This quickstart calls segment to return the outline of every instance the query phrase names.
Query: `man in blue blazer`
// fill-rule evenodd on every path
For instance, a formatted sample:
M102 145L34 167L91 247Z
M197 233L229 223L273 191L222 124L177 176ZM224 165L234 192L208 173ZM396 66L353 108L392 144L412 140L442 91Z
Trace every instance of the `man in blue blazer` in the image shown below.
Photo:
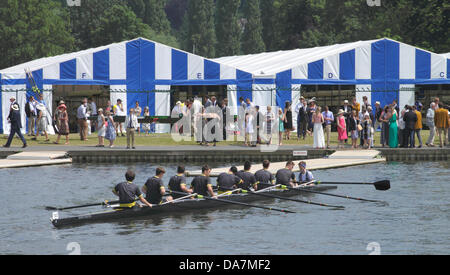
M11 106L11 110L7 120L9 120L11 124L11 128L9 137L7 143L2 147L7 148L9 148L16 133L19 137L20 137L23 143L23 147L21 147L26 149L27 145L26 141L21 132L22 125L21 124L21 118L19 106L17 103L16 103Z

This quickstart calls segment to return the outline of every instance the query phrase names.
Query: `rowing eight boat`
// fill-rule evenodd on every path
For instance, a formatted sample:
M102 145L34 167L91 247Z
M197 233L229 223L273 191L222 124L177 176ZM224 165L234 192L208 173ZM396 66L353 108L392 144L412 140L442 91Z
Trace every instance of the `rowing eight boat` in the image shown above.
M53 213L53 217L51 219L52 224L57 228L62 228L72 226L77 226L89 223L96 223L120 220L146 217L150 216L174 214L184 212L199 210L212 210L231 205L219 201L200 199L189 199L157 206L150 208L146 207L123 210L109 210L97 213L65 218L60 218L58 212ZM300 194L304 196L310 196L311 194L298 191L304 189L318 191L325 191L338 188L335 186L315 186L299 187L298 190L282 190L278 189L264 192L266 194L272 194L284 197L294 196ZM246 203L264 200L271 200L271 198L256 196L249 194L233 194L220 199Z

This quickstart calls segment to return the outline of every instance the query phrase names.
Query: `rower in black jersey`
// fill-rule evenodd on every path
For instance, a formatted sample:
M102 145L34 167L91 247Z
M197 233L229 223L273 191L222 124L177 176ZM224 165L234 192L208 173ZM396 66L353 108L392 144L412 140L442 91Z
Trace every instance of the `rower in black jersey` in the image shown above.
M192 190L188 189L186 185L185 171L185 167L183 166L178 166L177 171L177 175L174 176L170 178L168 186L171 191L179 192L188 194L192 193ZM184 197L184 195L178 194L173 194L174 199L178 199L179 198Z
M226 192L228 191L237 189L240 184L244 181L235 174L239 171L238 170L234 165L233 168L232 166L228 172L229 173L224 173L220 174L217 180L217 186L220 194L221 193Z
M255 178L257 181L259 189L262 189L270 187L270 186L275 184L276 180L272 173L268 170L270 166L270 162L269 160L265 160L264 162L263 160L263 169L260 170L255 173Z
M295 166L295 165L293 161L288 161L285 168L278 171L275 177L276 179L276 185L280 184L289 187L296 187L297 185L295 182L295 175L293 171L292 171Z
M209 177L211 170L208 165L204 165L202 168L202 175L200 176L195 177L191 183L191 190L195 193L199 195L206 196L210 196L215 198L216 196L212 188L212 185Z
M141 192L137 186L133 182L135 178L135 172L131 170L128 170L125 175L125 177L127 182L121 183L115 186L113 193L119 197L120 209L132 208L136 206L136 198L138 198L141 202L149 207L153 206L146 200L145 200Z
M245 190L250 190L250 188L254 188L252 189L257 190L257 181L255 177L250 171L251 167L251 163L248 161L247 160L244 164L244 169L243 171L239 171L236 175L244 181L237 187L239 187Z
M165 194L165 188L162 179L165 173L165 169L161 167L160 167L156 169L156 175L153 177L148 179L144 186L143 185L142 190L145 194L146 192L146 200L153 204L161 204L163 203L163 199L162 199ZM166 201L172 201L173 199L171 196L167 197Z

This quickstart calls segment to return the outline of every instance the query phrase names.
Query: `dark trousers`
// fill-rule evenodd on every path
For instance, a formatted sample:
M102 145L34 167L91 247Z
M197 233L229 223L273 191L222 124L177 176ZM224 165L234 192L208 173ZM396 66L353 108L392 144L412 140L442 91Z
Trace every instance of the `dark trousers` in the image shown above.
M414 147L414 135L415 133L413 129L411 129L405 128L403 131L403 147L406 148L410 147Z
M301 118L299 115L297 118L297 136L299 139L302 135L304 139L306 137L307 127L308 122L307 124L306 118Z
M8 147L10 146L12 142L15 135L16 133L22 141L24 145L26 145L26 141L22 134L20 130L20 128L12 127L11 128L11 129L9 137L7 142L5 146Z

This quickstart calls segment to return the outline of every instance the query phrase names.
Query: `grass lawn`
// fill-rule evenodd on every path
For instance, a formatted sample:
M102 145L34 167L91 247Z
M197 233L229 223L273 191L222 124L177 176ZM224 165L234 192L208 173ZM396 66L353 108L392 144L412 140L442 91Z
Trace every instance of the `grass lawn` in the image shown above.
M190 141L184 141L178 142L173 139L170 134L154 134L147 136L141 134L140 136L136 136L136 146L156 146L197 145L197 144L192 137ZM98 144L98 139L96 133L94 133L88 137L89 141L81 141L78 133L69 135L69 146L94 146ZM297 141L296 133L291 133L291 140L283 140L283 145L305 145L313 147L313 137L307 137L306 140L301 139ZM40 136L37 141L33 141L30 137L26 136L28 146L58 146L52 143L56 141L57 136L49 136L50 141L45 143L45 137ZM243 141L226 141L217 143L217 146L239 145L243 146ZM126 136L124 137L118 137L115 142L115 147L126 147ZM333 132L331 136L331 147L334 148L338 145L337 137L337 133ZM14 147L21 147L22 143L18 137L16 136L11 146ZM429 136L429 131L422 131L421 135L424 145ZM375 146L379 147L380 136L380 132L375 133ZM8 136L2 135L0 139L0 146L4 145L7 141ZM63 135L61 138L60 144L65 144L65 138ZM105 145L109 145L109 141L105 140ZM416 138L416 146L418 142Z

